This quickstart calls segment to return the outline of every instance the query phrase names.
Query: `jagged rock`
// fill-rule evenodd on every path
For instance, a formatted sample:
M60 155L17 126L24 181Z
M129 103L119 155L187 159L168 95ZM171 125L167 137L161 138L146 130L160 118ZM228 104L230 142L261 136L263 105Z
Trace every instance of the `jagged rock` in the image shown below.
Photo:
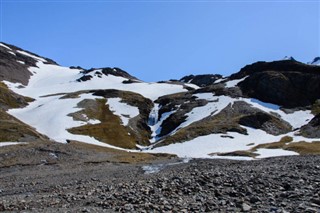
M257 129L261 129L272 135L278 135L287 133L292 130L292 128L290 124L270 114L268 114L262 111L259 111L259 112L246 116L240 118L239 123L239 124Z
M215 75L211 74L208 74L204 75L193 75L185 76L178 81L186 83L191 83L201 87L203 87L211 85L217 80L222 78L222 75L217 74Z
M37 61L33 58L20 53L17 51L23 51L27 53L31 54L37 57L41 57L39 56L17 47L16 46L7 44L2 42L4 45L10 48L10 51L7 47L0 46L0 81L4 80L16 83L20 83L24 85L27 85L30 77L32 74L28 69L30 67L36 67L36 63ZM56 62L52 60L47 58L43 58L48 62L45 63L52 64L58 65L57 64Z
M79 82L86 81L87 81L93 78L92 77L91 75L85 75L80 78L76 80Z
M320 83L320 67L307 65L296 61L288 60L283 61L265 62L258 62L244 67L237 73L230 76L230 80L245 78L243 77L250 76L238 84L245 96L255 98L265 102L279 105L288 108L298 107L312 105L316 100L320 98Z
M206 100L202 99L196 99L196 97L191 95L193 94L191 93L181 93L177 94L169 95L161 97L154 102L161 104L161 108L159 111L159 117L161 117L164 113L169 112L175 111L176 109L176 112L172 114L163 122L160 134L159 135L160 137L168 134L178 127L180 124L184 122L187 117L186 114L192 110L193 108L203 106L207 104L208 103Z
M106 68L102 68L98 69L94 68L87 70L83 70L82 72L84 75L85 76L89 74L90 73L92 75L96 75L101 76L102 74L105 75L111 75L126 78L129 80L138 80L137 78L131 75L125 71L119 68L112 68L108 67Z
M277 135L287 133L291 131L292 127L288 123L273 115L268 114L257 108L254 108L249 104L243 101L235 101L232 106L230 104L222 110L216 115L207 117L199 121L193 123L186 127L179 130L178 132L171 136L166 137L166 138L155 146L156 147L167 145L173 143L179 143L193 139L197 137L212 134L216 134L220 133L224 134L228 132L237 132L241 134L247 134L247 130L243 128L239 125L244 125L249 126L255 128L260 128L270 134Z
M243 203L242 206L242 210L246 212L250 211L252 207L249 205L245 203Z
M320 114L318 114L306 125L305 125L300 128L300 133L304 136L310 138L320 138Z

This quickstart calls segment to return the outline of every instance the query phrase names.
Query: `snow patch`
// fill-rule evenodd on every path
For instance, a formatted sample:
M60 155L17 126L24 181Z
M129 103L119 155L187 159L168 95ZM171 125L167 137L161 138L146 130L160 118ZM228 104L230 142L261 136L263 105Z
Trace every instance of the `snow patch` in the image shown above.
M220 83L226 79L227 78L222 77L224 78L221 78L215 81L214 84Z
M17 60L17 62L21 64L25 64L25 62Z
M80 69L72 69L50 64L45 64L41 61L37 63L37 67L30 67L29 71L35 74L30 77L28 86L24 89L18 89L12 88L16 93L35 98L50 94L65 93L66 91L70 93L82 90L105 89L114 89L126 91L131 91L140 94L149 99L154 100L161 96L187 91L182 85L178 85L161 83L143 83L123 84L122 82L128 79L112 75L104 75L100 78L94 78L88 81L82 82L75 81L83 76Z
M17 145L23 144L27 144L27 142L0 142L0 147L6 146Z
M45 59L41 58L26 52L25 51L17 50L17 52L21 54L32 58L38 61L45 62L47 62Z
M64 143L68 140L75 140L80 141L91 144L112 148L121 149L117 147L109 145L105 143L100 142L94 138L89 136L70 134L67 129L83 125L83 122L74 120L67 114L73 113L79 111L77 104L85 99L95 99L96 97L88 94L84 94L77 98L67 99L60 99L61 95L39 98L35 101L30 103L27 107L20 109L12 109L7 112L20 120L33 127L39 132L58 142Z
M229 88L237 86L237 84L238 84L246 79L248 76L245 77L241 79L233 80L226 82L226 86L224 87Z
M187 116L186 121L181 124L174 130L172 134L174 134L178 130L187 126L197 121L199 121L209 116L213 116L217 114L223 109L234 102L235 99L233 99L227 96L215 96L211 93L203 93L201 94L195 94L195 97L196 95L198 99L205 99L212 102L210 102L204 106L194 108L188 113L185 115Z
M139 109L136 107L134 107L125 103L121 102L121 98L111 98L107 99L107 104L108 104L110 109L113 113L114 114L119 116L121 120L123 125L126 126L128 125L130 119L139 115Z
M263 158L283 156L300 155L298 153L291 151L280 149L258 149L255 153L260 155L255 158Z
M314 116L311 112L311 110L304 110L296 111L292 113L288 114L283 111L279 108L279 106L273 104L267 103L262 102L255 99L242 99L254 107L262 110L266 112L278 114L280 118L288 122L294 129L299 128L304 125L308 123Z
M278 141L284 136L275 136L268 134L262 130L245 127L242 127L247 129L248 135L238 134L240 133L232 132L228 133L229 137L220 137L226 134L212 134L204 136L200 136L192 140L181 143L171 144L167 146L155 148L146 152L159 153L166 153L175 154L179 157L205 158L222 158L219 156L212 156L208 154L215 153L219 153L232 152L238 150L247 150L259 144L267 143L277 141ZM242 157L238 159L253 159L251 158L242 158ZM248 144L253 144L249 146Z
M158 115L158 113L160 108L159 104L155 104L155 105L151 112L149 116L149 126L152 132L150 142L153 143L157 142L161 137L156 136L159 135L161 132L162 127L161 126L162 124L170 115L175 113L176 111L176 110L164 113L161 116L159 120ZM151 121L153 122L150 122Z
M7 49L12 50L11 48L7 46L2 43L0 43L0 47L1 46Z

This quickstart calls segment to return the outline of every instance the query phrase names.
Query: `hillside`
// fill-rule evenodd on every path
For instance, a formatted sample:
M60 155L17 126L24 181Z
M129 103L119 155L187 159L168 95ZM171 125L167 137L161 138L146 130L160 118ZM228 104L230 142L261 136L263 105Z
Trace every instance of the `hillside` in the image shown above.
M49 140L64 143L75 141L124 150L132 150L153 153L161 152L175 154L180 157L227 158L248 159L275 156L320 153L320 125L319 121L320 105L320 66L298 62L294 60L283 60L271 62L258 62L246 66L239 71L228 77L215 74L183 77L179 80L174 80L148 83L138 79L122 69L109 67L86 69L79 67L64 67L49 59L8 44L0 43L0 98L1 118L16 122L22 129L15 130L15 137L0 138L1 142L27 142L31 140ZM1 128L10 131L14 128L2 122L6 126Z

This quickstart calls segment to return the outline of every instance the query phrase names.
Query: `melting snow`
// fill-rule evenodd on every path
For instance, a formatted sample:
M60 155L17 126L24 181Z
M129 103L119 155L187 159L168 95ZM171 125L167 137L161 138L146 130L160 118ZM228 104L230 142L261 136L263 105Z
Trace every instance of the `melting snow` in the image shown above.
M164 121L172 114L176 112L176 110L168 112L162 114L160 119L159 120L158 116L159 108L160 110L159 104L155 104L155 105L151 112L149 116L149 126L152 132L150 142L153 143L159 140L161 138L156 136L160 134L162 128L161 126Z
M78 111L77 104L81 101L85 99L95 99L96 97L88 94L84 94L77 98L69 99L60 99L61 96L54 96L42 98L39 98L35 101L30 103L27 107L20 109L12 109L7 112L12 115L32 126L39 132L46 135L57 142L66 143L66 140L75 140L106 147L121 149L98 141L92 137L88 136L80 135L75 135L68 132L67 129L83 125L83 121L76 121L71 117L67 115L69 114Z
M195 97L196 95L198 99L206 99L212 102L210 102L204 106L193 108L190 112L186 114L187 116L186 121L179 125L173 133L174 133L179 129L183 128L197 121L199 121L209 116L213 116L213 115L217 114L229 104L234 102L235 99L233 99L227 96L215 96L211 93L204 93L202 94L195 94Z
M38 62L36 67L29 67L29 71L35 74L30 78L28 86L24 89L14 89L15 84L8 82L5 83L10 86L16 93L35 98L46 95L68 92L74 92L82 90L103 89L115 89L135 92L140 94L149 99L154 100L161 96L181 92L188 91L181 85L168 84L160 83L142 83L124 84L122 83L126 78L110 75L106 76L104 75L100 78L94 78L91 80L83 82L77 82L76 80L83 76L80 72L82 70L76 69L72 69L65 67Z
M38 61L45 62L47 62L45 59L41 58L26 52L19 50L17 50L17 52L24 55L32 58Z
M256 157L259 158L263 158L279 156L286 156L295 155L299 155L298 153L291 151L289 151L281 149L258 149L255 153L259 154L260 155Z
M23 144L27 144L27 142L0 142L0 147L4 146L17 145Z
M113 113L114 114L119 116L124 126L127 126L130 118L131 118L135 117L139 115L139 109L136 107L129 105L125 103L121 102L121 98L111 98L107 99L107 104L108 104L110 109Z
M278 114L281 118L291 124L291 125L295 130L295 128L299 128L304 125L308 123L314 116L311 112L312 111L308 110L302 111L303 110L293 112L293 113L288 114L283 111L276 105L262 102L255 99L241 99L243 100L255 107L267 112L274 113Z
M181 157L204 158L231 158L229 157L218 156L214 156L208 155L214 153L220 153L231 152L239 150L248 150L253 147L257 145L267 143L279 141L284 135L274 136L267 133L261 130L246 127L242 127L247 129L249 135L245 135L234 132L229 132L227 135L231 137L220 137L226 134L212 134L204 136L201 136L186 142L173 144L167 146L161 147L156 148L152 150L148 150L147 152L156 153L166 153L175 154ZM261 151L263 155L269 157L274 156L278 156L278 154L297 154L294 152L290 152L286 151L282 152L278 151L272 152L273 148L270 152L264 151L266 152ZM248 157L231 157L233 159L242 159L240 160L253 159Z
M7 49L12 50L11 48L7 46L2 43L0 43L0 47L1 46Z
M237 86L237 84L241 82L247 78L249 76L247 76L241 79L233 80L226 82L226 86L224 87L229 88Z

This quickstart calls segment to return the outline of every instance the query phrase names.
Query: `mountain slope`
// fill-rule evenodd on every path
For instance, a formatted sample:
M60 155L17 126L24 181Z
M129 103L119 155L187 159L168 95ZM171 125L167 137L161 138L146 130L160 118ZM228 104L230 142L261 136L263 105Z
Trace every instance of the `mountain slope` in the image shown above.
M164 152L193 157L212 157L243 150L249 156L267 156L266 151L260 145L279 141L286 136L292 138L292 143L300 141L311 142L319 139L318 104L320 85L320 67L289 60L270 62L260 62L249 65L229 77L214 75L187 76L178 81L147 83L140 80L119 68L94 68L87 70L80 67L63 67L51 60L6 44L0 44L0 51L6 58L0 62L2 86L6 98L0 99L3 106L9 103L22 108L5 107L11 115L33 127L40 133L56 141L64 143L74 140L107 147L127 149L139 149L148 152ZM272 151L276 155L297 154L297 152L282 150L284 146Z

